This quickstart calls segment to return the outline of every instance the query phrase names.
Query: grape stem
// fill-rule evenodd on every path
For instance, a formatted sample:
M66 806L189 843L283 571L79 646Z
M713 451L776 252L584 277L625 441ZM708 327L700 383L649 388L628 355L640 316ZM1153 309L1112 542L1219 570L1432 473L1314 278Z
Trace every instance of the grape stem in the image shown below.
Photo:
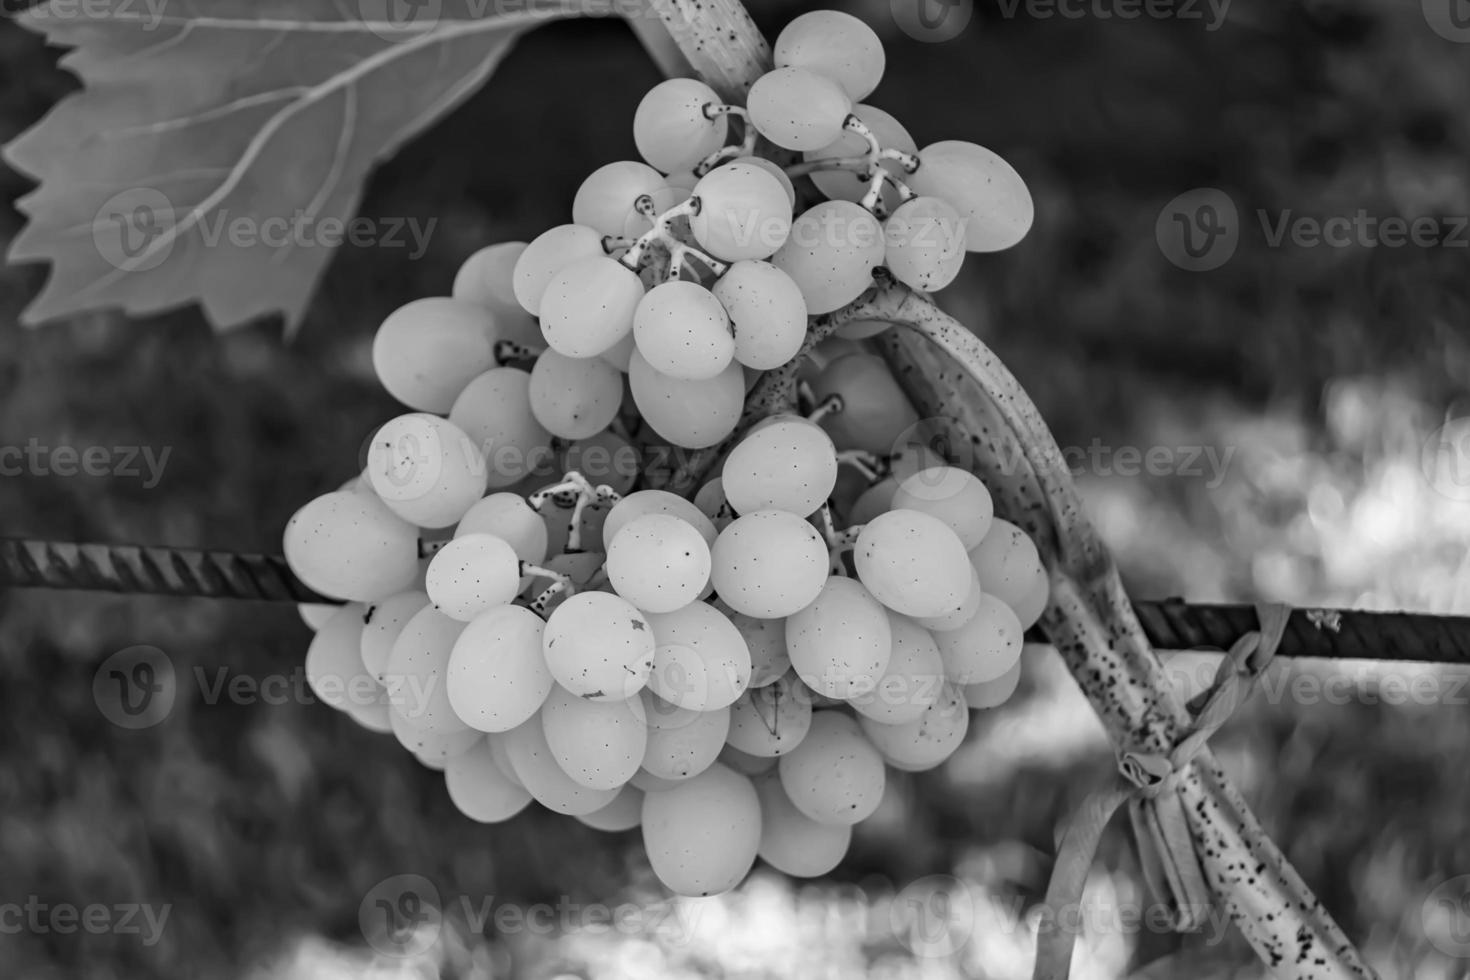
M666 280L679 279L685 264L691 258L700 262L716 277L723 275L729 265L682 239L672 231L672 224L680 218L691 218L699 215L702 205L700 198L693 196L659 215L651 195L641 195L634 203L635 210L653 223L652 227L632 243L619 261L626 267L635 272L639 270L649 249L657 244L668 253L670 260Z
M890 468L886 461L878 455L862 450L853 449L840 451L836 454L837 464L850 466L868 480L870 485L879 482L887 473Z
M532 611L544 617L547 606L553 598L564 593L569 597L577 592L574 581L566 574L522 561L520 565L521 576L532 575L554 579L552 583L527 604Z
M503 365L515 361L533 360L545 352L546 347L522 344L514 341L500 340L494 346L493 355L497 365Z
M583 551L581 539L583 520L586 508L594 504L612 504L622 499L620 494L611 486L604 484L594 486L578 471L568 471L563 477L561 482L538 490L527 497L528 504L539 514L547 501L554 498L570 497L572 512L569 523L566 553L577 553Z
M446 546L452 539L427 540L421 538L418 542L417 550L418 558L421 559L431 557Z
M743 131L742 141L738 144L722 147L712 153L694 167L693 172L696 177L702 177L723 163L736 158L753 155L757 136L757 131L744 108L730 105L717 105L710 103L704 106L704 116L712 120L722 115L733 116L741 120Z
M820 401L807 416L807 420L813 423L820 423L822 419L829 415L842 413L844 409L844 401L840 394L833 393Z

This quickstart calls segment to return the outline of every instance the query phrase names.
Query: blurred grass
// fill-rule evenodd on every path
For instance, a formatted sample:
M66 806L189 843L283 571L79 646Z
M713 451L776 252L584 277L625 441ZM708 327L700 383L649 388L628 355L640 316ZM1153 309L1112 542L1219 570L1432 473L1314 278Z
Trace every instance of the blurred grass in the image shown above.
M1028 387L1064 446L1211 446L1235 451L1222 483L1180 476L1080 479L1136 593L1465 610L1470 505L1429 488L1419 463L1427 434L1463 407L1470 376L1463 250L1266 249L1257 234L1218 272L1191 275L1164 262L1152 233L1161 206L1201 184L1227 189L1243 212L1467 214L1469 56L1428 29L1415 3L1237 1L1219 32L1186 22L1004 19L983 3L965 36L947 45L920 45L889 29L890 71L873 102L899 114L920 141L968 137L1002 152L1026 176L1038 203L1038 226L1016 251L973 259L945 302L996 348ZM0 974L21 977L363 976L369 971L356 914L365 892L392 873L424 873L446 894L493 894L507 901L602 900L647 886L634 842L533 813L487 831L454 815L437 776L325 708L300 704L211 706L189 690L163 726L131 733L108 726L90 700L92 671L114 649L147 642L166 650L181 671L222 666L254 678L298 670L309 634L290 609L30 592L0 596L0 727L0 901L172 903L168 926L154 947L128 935L0 935ZM375 324L398 303L447 290L457 262L483 242L530 236L562 219L578 181L598 163L632 155L631 112L656 75L623 27L591 22L546 28L523 43L485 90L376 173L363 212L441 221L423 260L347 247L333 262L299 337L287 344L270 324L214 338L193 310L132 324L104 312L29 333L14 320L45 274L36 267L0 271L0 443L172 447L163 482L26 476L0 478L0 534L267 549L300 502L354 473L359 441L394 406L374 385L365 352ZM1466 704L1397 707L1367 703L1378 679L1369 671L1349 704L1259 703L1215 741L1254 807L1329 908L1387 977L1463 976L1464 964L1426 946L1420 904L1440 881L1467 871ZM902 882L957 870L979 896L1036 898L1044 887L1054 823L1108 769L1107 753L1068 679L1046 663L1030 673L1021 700L981 721L965 754L943 773L903 782L857 841L841 880ZM724 975L792 975L794 948L813 962L904 976L1025 976L1026 935L996 929L950 960L905 958L884 925L808 934L779 923L836 912L833 899L763 880L706 916L712 936L678 946L583 936L567 944L504 935L492 944L451 928L431 958L400 975ZM0 139L21 131L75 84L36 39L0 19ZM1257 976L1249 950L1238 941L1181 944L1188 976ZM1175 950L1170 937L1138 936L1095 947L1091 976L1121 975L1136 940L1142 960ZM1120 834L1106 841L1098 887L1135 894L1135 864ZM796 9L767 3L753 9L769 35ZM884 30L887 0L852 8ZM24 193L22 178L0 169L0 195ZM9 241L21 218L0 209L0 241Z

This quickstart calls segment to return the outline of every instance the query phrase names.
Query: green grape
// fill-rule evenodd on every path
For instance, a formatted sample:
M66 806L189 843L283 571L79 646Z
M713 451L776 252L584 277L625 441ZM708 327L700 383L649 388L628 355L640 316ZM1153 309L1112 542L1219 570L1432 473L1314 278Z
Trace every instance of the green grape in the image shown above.
M897 612L916 617L940 616L963 604L971 583L968 555L953 530L937 518L912 510L892 510L876 517L863 526L854 545L853 558L859 579L878 601Z
M886 610L859 581L839 576L828 577L820 593L809 605L789 617L786 622L787 649L794 669L806 685L819 694L845 699L872 689L888 667L892 650L892 633Z
M717 258L730 262L746 259L765 259L782 247L791 229L792 209L782 183L766 169L741 159L718 167L699 180L694 189L694 197L700 201L699 211L690 220L690 228L699 246Z
M677 280L660 284L645 294L637 307L633 322L633 332L637 349L653 369L667 376L683 380L704 380L719 374L731 363L735 348L730 319L721 303L708 289L696 282Z
M756 80L747 95L747 110L750 120L761 134L778 146L791 150L815 150L830 144L842 133L845 120L851 112L853 101L838 83L817 72L797 67L779 67Z
M858 721L863 732L890 766L904 771L915 772L933 769L948 759L961 745L968 729L969 715L963 692L957 685L945 681L937 701L927 707L917 720L899 724L883 724L860 714Z
M978 573L972 567L970 585L963 600L957 605L941 615L929 617L915 617L915 621L927 630L938 631L956 630L968 623L978 612L984 592L980 584Z
M630 780L628 786L635 788L646 794L663 792L676 787L682 781L665 779L655 776L641 768Z
M1018 659L1009 670L995 679L963 685L963 691L968 707L972 709L985 709L997 707L1010 699L1017 689L1021 678L1023 657Z
M483 613L511 602L521 589L520 560L510 544L494 534L473 533L454 538L432 557L426 577L426 591L435 609L460 622L468 622Z
M558 685L553 687L540 713L547 744L558 765L577 783L597 790L615 790L624 785L638 769L647 746L648 730L641 698L633 697L617 701L597 701L581 698Z
M451 801L460 812L470 819L482 823L497 823L510 819L530 804L532 797L525 789L508 779L497 764L487 741L482 738L465 751L447 760L444 772L447 791Z
M363 665L360 654L365 609L361 604L353 603L337 608L335 615L314 635L307 651L304 668L309 687L320 701L340 711L352 713L353 702L370 703L378 701L379 686Z
M733 362L714 378L701 381L685 381L662 375L652 368L639 352L635 351L631 357L629 381L634 400L645 421L662 439L686 449L708 448L721 442L734 431L744 409L745 379L739 363Z
M954 531L967 551L974 550L990 531L994 515L993 501L988 490L975 474L953 466L936 466L925 468L903 478L894 496L892 507L923 512L941 520Z
M832 493L836 483L838 467L835 448L829 435L817 424L795 414L769 417L761 426L748 433L734 448L726 459L721 474L726 498L738 513L747 514L759 510L778 509L803 517L816 512Z
M369 607L364 615L364 623L359 646L360 658L364 667L379 685L384 683L387 661L393 645L408 621L416 614L429 605L428 595L424 591L410 590L391 596Z
M480 733L466 728L458 728L446 733L431 732L420 727L406 716L398 706L389 704L389 729L402 746L410 751L421 764L442 771L448 760L469 750L481 737Z
M835 394L843 399L843 411L824 416L821 423L831 436L839 449L858 449L881 455L888 455L902 435L920 422L918 416L881 357L865 353L841 356L829 363L813 384L814 395L819 401Z
M991 252L1011 248L1024 237L1034 221L1034 204L1023 179L1005 160L986 148L965 141L949 140L931 144L920 151L920 166L905 182L920 195L936 197L948 202L965 220L966 249L975 252Z
M709 581L711 565L710 550L699 530L677 517L665 514L645 514L628 522L613 537L607 553L606 568L610 583L616 592L640 609L650 613L670 613L696 600Z
M549 541L547 527L543 516L530 507L525 498L515 493L501 492L484 497L470 508L456 526L454 534L456 538L479 533L494 535L509 544L520 561L539 565L547 558ZM523 591L530 583L531 576L522 576L520 586Z
M760 757L739 750L727 744L720 754L718 762L743 775L754 777L773 772L779 761L778 756Z
M554 684L543 653L544 622L534 613L522 606L501 605L474 617L459 635L450 654L446 679L450 705L463 724L482 732L506 732L534 716L544 703Z
M789 206L794 209L796 201L796 194L794 186L790 178L782 167L774 162L763 157L751 155L737 157L738 162L748 163L772 174L782 185L787 197Z
M471 254L457 270L451 291L455 299L478 304L487 307L497 314L497 319L506 314L526 315L514 293L514 269L528 244L522 241L508 241L484 247Z
M1045 569L1038 566L1033 575L1032 583L1023 597L1013 608L1023 629L1029 629L1038 622L1048 603L1050 596L1050 583Z
M710 604L697 601L672 612L648 615L656 642L652 672L648 675L648 687L665 701L695 711L715 710L732 704L748 686L752 669L750 653L743 636L729 619Z
M621 236L639 198L652 195L666 186L666 181L662 174L643 163L634 161L617 161L598 168L583 181L575 195L572 208L572 217L575 224L590 227L606 236Z
M751 688L765 687L776 682L790 669L790 661L786 646L784 619L760 618L735 611L723 599L715 600L714 606L729 617L746 641L752 660Z
M676 517L697 529L708 545L713 545L717 534L714 524L689 500L664 490L641 490L625 497L615 505L607 516L602 532L604 547L609 547L614 536L630 521L645 514L667 514Z
M693 503L711 522L717 531L721 531L731 523L737 516L725 497L722 480L717 476L704 484L696 494Z
M576 260L562 268L548 281L541 299L539 316L543 335L552 349L569 358L594 358L610 349L632 330L635 312L644 294L644 285L637 274L604 254Z
M853 107L852 114L870 129L883 147L911 153L917 153L917 145L905 127L892 115L874 106L860 104ZM818 170L809 175L820 191L830 199L860 203L870 186L870 181L852 170ZM857 132L844 131L836 140L824 147L802 154L807 161L850 158L866 155L869 149L868 141ZM883 200L890 212L900 203L899 195L892 185L885 183L882 190ZM904 174L902 164L895 160L883 160L878 164L902 179Z
M1024 630L1012 609L994 595L981 596L979 607L972 618L958 629L933 633L944 663L946 677L962 685L993 680L1007 672L1020 658L1023 642Z
M679 781L690 778L709 768L715 761L723 747L730 727L731 710L728 706L708 711L695 711L670 704L646 689L641 694L644 712L648 725L647 743L641 766L641 770L662 779Z
M548 469L555 462L551 446L552 436L535 417L530 404L530 374L517 368L499 367L481 374L468 385L456 400L449 413L449 421L463 430L485 459L486 482L489 489L496 490L510 487L536 472Z
M604 429L617 415L622 399L622 377L613 366L598 357L576 358L562 355L553 349L539 355L531 373L528 394L531 412L538 422L553 435L570 440L589 438Z
M525 248L516 263L512 280L514 296L523 308L532 315L540 315L540 306L547 287L555 276L565 267L581 259L605 256L602 233L583 225L565 224L553 228L541 234Z
M431 607L425 607L407 622L391 648L384 674L384 684L390 696L393 707L412 727L429 734L446 735L469 730L451 708L445 676L452 650L465 625L444 615Z
M791 752L804 740L811 726L813 707L811 693L794 673L789 672L770 685L745 691L731 708L727 743L738 750L755 757L777 757Z
M822 823L812 819L796 808L787 795L778 776L771 774L755 781L761 808L761 837L757 855L780 872L796 877L811 878L823 876L835 869L846 855L851 842L852 828L846 824Z
M626 438L606 429L584 439L575 441L566 447L560 457L559 468L561 472L578 471L595 485L607 485L620 494L628 494L640 474L642 466L641 454Z
M718 763L667 791L648 793L643 800L642 827L645 849L656 877L675 894L692 897L716 895L730 890L744 878L754 863L761 836L761 813L757 793L748 778Z
M571 693L585 699L610 701L623 700L637 694L649 680L654 663L656 633L652 621L626 600L612 594L600 592L580 592L566 600L548 617L544 635L543 651L553 678Z
M773 51L776 66L803 68L820 74L838 83L850 99L863 99L877 87L883 76L886 61L882 42L872 28L856 17L834 10L816 10L801 15L790 21L777 37Z
M1011 522L995 517L983 540L970 550L970 559L979 574L982 589L1013 608L1022 604L1035 589L1038 579L1045 580L1045 573L1035 543L1024 531Z
M719 597L735 611L768 620L791 616L811 603L827 584L828 554L825 542L808 521L787 511L759 510L736 519L721 532L711 552L711 578Z
M620 789L594 789L579 783L566 774L551 752L540 714L503 734L505 750L519 781L537 802L554 812L574 816L590 814L612 804Z
M598 356L624 374L628 373L631 355L636 346L636 340L634 334L630 332L610 348Z
M957 277L964 262L966 239L966 223L957 210L945 201L935 197L919 196L898 205L884 224L885 248L884 264L897 280L917 290L931 293L947 286Z
M781 367L795 357L805 339L807 324L807 308L801 289L785 272L768 262L757 260L744 260L733 264L710 289L727 314L734 338L733 357L744 366L764 370Z
M832 312L855 300L872 285L872 270L884 264L885 242L882 228L877 218L859 205L846 201L824 201L810 208L793 222L789 237L771 259L772 263L788 275L800 288L809 314L816 315Z
M403 519L424 528L443 528L455 524L483 494L486 488L487 470L485 459L468 434L448 420L425 413L413 413L392 419L377 430L370 440L367 457L367 472L373 488L385 504Z
M590 813L574 815L575 820L598 831L617 833L633 829L640 825L644 796L643 791L631 785L624 785L613 800L601 808Z
M474 303L443 297L430 297L412 301L385 318L374 337L372 355L374 369L382 385L395 399L418 411L445 414L464 387L477 375L495 365L494 344L499 339L495 314Z
M283 535L284 556L293 573L307 586L320 594L353 601L374 602L409 588L418 575L418 530L388 509L375 494L336 492L320 496L303 505L288 522Z
M855 526L865 524L880 514L885 513L892 508L898 484L892 477L886 477L866 488L849 510L847 516L848 525Z
M852 698L849 702L858 714L886 724L899 724L914 721L939 699L945 676L944 665L938 646L929 631L915 621L890 611L888 617L892 633L892 651L889 662L873 690Z
M303 623L314 632L318 630L339 611L340 607L334 604L326 603L297 603L298 612ZM345 486L342 491L346 492Z
M794 750L782 757L778 766L779 780L792 804L807 817L821 823L851 826L867 818L877 809L884 791L885 775L883 759L852 718L835 710L814 712L808 734Z
M652 166L666 173L688 170L724 145L728 132L728 117L723 114L708 115L705 109L720 107L723 101L711 87L696 79L673 78L657 84L644 95L635 112L633 123L634 141L640 155Z

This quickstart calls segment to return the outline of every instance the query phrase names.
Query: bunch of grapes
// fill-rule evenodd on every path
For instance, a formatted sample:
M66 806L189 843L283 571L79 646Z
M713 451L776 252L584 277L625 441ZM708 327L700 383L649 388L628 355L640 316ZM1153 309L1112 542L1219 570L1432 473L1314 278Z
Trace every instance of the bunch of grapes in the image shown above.
M668 80L646 94L633 123L641 161L612 162L589 175L572 202L572 220L528 242L494 244L468 257L448 296L416 300L386 318L373 341L373 365L386 390L409 409L368 436L361 474L303 506L285 528L285 557L303 583L345 604L302 609L315 632L305 670L316 694L369 729L391 734L423 764L442 771L454 805L478 822L504 821L533 802L609 832L641 827L654 872L678 894L712 895L737 885L758 856L790 875L824 875L844 857L854 826L877 809L888 768L914 772L939 766L964 740L970 709L1000 705L1017 688L1024 635L1047 603L1048 579L1031 539L995 515L986 486L911 438L917 416L881 360L856 343L885 324L859 324L807 351L809 318L849 305L871 287L878 267L914 290L937 290L953 279L965 252L1009 247L1031 224L1030 202L1016 173L983 147L948 141L919 150L893 117L862 103L883 74L882 45L860 20L827 10L798 17L776 41L776 68L753 85L745 107L729 105L697 80ZM720 468L691 498L639 486L645 453L710 449ZM800 380L792 408L744 426L746 393L764 371L793 368ZM828 199L798 213L794 176L811 181Z

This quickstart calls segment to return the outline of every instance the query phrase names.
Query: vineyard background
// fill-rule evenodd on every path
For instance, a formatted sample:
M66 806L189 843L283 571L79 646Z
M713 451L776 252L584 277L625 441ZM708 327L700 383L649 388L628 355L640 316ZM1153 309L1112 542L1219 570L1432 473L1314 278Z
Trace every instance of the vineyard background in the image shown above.
M1135 595L1470 611L1470 499L1426 478L1421 450L1433 430L1465 409L1470 372L1464 249L1267 248L1254 213L1470 215L1470 49L1432 33L1415 3L1236 1L1218 32L1197 22L1006 19L987 1L959 41L929 46L902 36L881 1L848 8L886 34L891 67L873 102L900 112L921 143L952 136L991 145L1025 174L1038 204L1037 226L1017 250L969 262L944 304L997 349L1031 392L1063 446L1214 447L1233 452L1223 478L1079 476L1083 492ZM146 948L133 936L0 935L0 960L14 977L252 976L354 976L364 961L356 909L366 891L392 873L424 873L444 891L541 902L562 894L600 901L650 888L634 834L613 839L534 811L488 831L455 815L435 773L321 705L210 705L185 693L164 725L137 733L110 726L91 700L92 671L112 651L142 642L163 648L183 674L222 667L255 679L298 669L309 634L287 607L17 591L0 598L0 860L0 901L172 903L162 941ZM458 261L485 242L528 237L563 218L580 177L601 162L632 156L632 109L658 73L623 25L574 21L530 34L480 93L376 172L362 214L439 220L423 258L411 262L403 249L343 249L294 340L267 324L215 338L194 309L138 325L104 312L30 333L14 322L45 276L37 266L0 270L0 444L172 448L162 480L24 475L0 479L0 534L270 550L298 504L350 476L367 429L395 409L373 380L367 345L380 318L410 297L446 292ZM1466 937L1447 942L1420 910L1438 884L1470 870L1463 815L1470 806L1470 692L1443 682L1449 705L1374 704L1380 672L1356 665L1295 663L1274 668L1317 677L1353 672L1349 704L1268 692L1213 741L1227 767L1297 868L1384 977L1462 977ZM1032 663L1020 698L980 722L969 746L943 771L906 784L859 833L841 880L857 885L951 871L1000 904L1044 890L1053 825L1109 767L1107 743L1059 663ZM512 964L532 976L634 963L648 975L717 975L738 967L791 975L793 954L836 971L864 961L911 972L922 966L874 927L835 914L854 899L762 880L707 910L690 945L516 936L490 945L451 926L439 948L445 976L503 976ZM1247 219L1240 251L1217 272L1184 274L1160 255L1153 225L1165 201L1197 185L1225 188ZM0 140L29 126L75 84L37 38L0 19ZM983 928L955 962L921 964L932 975L1027 976L1025 935ZM1140 901L1136 865L1120 832L1105 841L1095 900ZM1258 976L1244 944L1187 940L1191 976ZM1099 939L1092 976L1114 976L1135 944L1145 959L1174 949L1173 937L1145 935ZM751 9L768 35L802 8L757 1ZM0 168L0 196L11 202L30 185ZM0 241L9 243L22 218L0 208Z

